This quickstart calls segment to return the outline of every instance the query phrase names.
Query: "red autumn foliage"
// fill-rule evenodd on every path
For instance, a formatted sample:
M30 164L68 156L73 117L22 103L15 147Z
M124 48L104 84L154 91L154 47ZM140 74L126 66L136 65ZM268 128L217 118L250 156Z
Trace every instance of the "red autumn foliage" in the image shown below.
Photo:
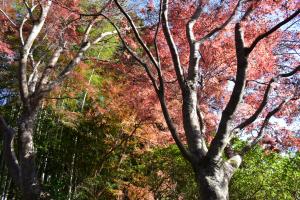
M206 127L207 140L210 141L213 137L220 119L221 113L228 101L235 81L236 63L234 40L234 23L229 23L225 28L202 44L199 49L201 55L200 66L201 80L198 94L200 107L204 115ZM299 39L299 34L297 30L296 19L286 26L281 28L262 40L255 48L248 59L250 67L247 72L247 83L244 96L234 117L233 124L237 125L254 113L261 103L269 81L280 74L290 72L300 64L298 54L290 52L299 50L299 45L295 44ZM285 127L281 127L277 124L271 123L267 125L274 130L280 130L277 136L283 140L290 140L292 144L299 148L299 134L295 128L291 129L289 126L299 121L299 74L297 73L291 77L276 79L269 96L268 104L260 115L258 119L264 119L268 113L285 99L288 101L275 116L276 119L284 119L287 123ZM242 6L241 11L249 10L241 24L245 40L245 46L249 46L258 36L264 33L294 12L299 6L298 2L284 0L270 1L249 1ZM126 74L132 81L130 88L125 96L138 111L141 118L146 118L163 123L160 107L154 91L151 87L151 83L147 78L142 67L132 68L132 57L124 57L130 68L123 68ZM159 51L159 55L166 84L166 96L171 115L180 132L183 130L182 120L181 99L180 91L176 81L176 77L167 43L160 27L156 38ZM196 8L195 1L180 1L174 0L169 3L171 31L178 49L181 61L186 75L189 61L189 48L186 33L186 26L187 21ZM201 15L194 28L195 38L199 39L224 22L230 15L234 9L237 1L226 1L226 6L218 8L218 2L202 1L203 6L206 10ZM154 47L155 26L141 31L142 37L154 55L156 55ZM245 131L250 134L261 126L261 120L256 120L253 125L249 126ZM136 50L138 44L127 34L127 42ZM288 147L287 142L277 142L280 140L273 140L282 147ZM283 130L290 133L288 138ZM143 12L141 14L148 15Z

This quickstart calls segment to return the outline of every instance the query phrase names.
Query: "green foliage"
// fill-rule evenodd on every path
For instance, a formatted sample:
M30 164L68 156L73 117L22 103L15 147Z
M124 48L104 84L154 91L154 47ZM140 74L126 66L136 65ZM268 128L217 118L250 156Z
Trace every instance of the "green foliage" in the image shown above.
M299 170L300 166L300 156L298 152L296 155L283 155L273 152L266 152L261 148L257 146L254 150L250 151L245 157L242 165L233 176L230 186L230 199L243 200L259 200L263 199L270 200L291 200L299 198L300 174ZM127 173L130 174L131 183L143 187L148 186L157 199L177 199L181 198L191 200L198 199L197 186L194 178L194 174L190 164L183 159L178 149L174 144L166 148L156 148L140 156L130 157L127 161L123 163L123 167L128 169ZM240 148L245 145L242 141L237 141L235 147Z
M197 199L197 188L196 183L194 180L194 175L193 170L190 165L182 156L176 145L171 145L166 148L156 148L140 156L138 160L138 164L133 165L131 168L134 171L131 176L135 177L137 173L141 173L144 177L144 180L136 180L136 184L140 184L140 186L144 187L148 186L154 195L156 199L165 199L163 200L172 199L178 199L179 197L183 197L183 199ZM130 160L134 163L137 162L137 160Z
M257 147L245 156L242 166L238 170L233 177L231 182L230 189L231 199L249 200L259 200L263 199L270 200L292 200L300 197L299 186L300 188L300 156L298 152L296 155L282 155L272 152L265 153L261 148Z

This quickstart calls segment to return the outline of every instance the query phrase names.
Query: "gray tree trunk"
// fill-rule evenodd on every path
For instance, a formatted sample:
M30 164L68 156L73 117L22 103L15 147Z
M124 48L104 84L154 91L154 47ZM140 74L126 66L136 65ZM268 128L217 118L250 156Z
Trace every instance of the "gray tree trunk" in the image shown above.
M227 169L223 167L215 166L208 165L208 166L198 169L196 173L196 178L199 188L200 199L203 200L228 200L229 198L228 187L230 179Z
M206 156L200 163L200 164L192 163L196 178L197 183L199 188L200 200L229 200L229 184L232 176L241 163L242 161L241 156L237 155L226 161L222 160L218 162L209 161Z
M19 157L20 166L21 172L21 189L23 196L24 200L31 200L38 199L40 195L40 187L38 183L36 171L36 166L35 162L36 152L34 148L33 137L34 123L36 120L36 111L32 110L30 111L24 111L20 118L18 126L19 140L19 145L21 145Z

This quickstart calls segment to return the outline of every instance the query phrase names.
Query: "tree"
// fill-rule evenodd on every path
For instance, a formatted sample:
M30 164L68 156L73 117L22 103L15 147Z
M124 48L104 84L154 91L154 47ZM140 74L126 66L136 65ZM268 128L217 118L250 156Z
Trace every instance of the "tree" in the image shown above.
M151 28L144 34L138 29L136 18L130 17L130 11L125 10L118 1L114 0L115 5L117 6L132 30L132 36L124 36L119 29L113 18L106 17L116 29L125 49L130 53L129 57L134 59L143 67L158 98L165 121L170 132L183 157L190 162L195 173L201 198L206 199L229 199L228 188L231 177L242 162L242 156L250 149L261 141L265 134L267 128L271 126L270 119L275 113L277 117L284 116L283 107L293 110L294 114L286 117L292 122L299 119L299 110L296 106L299 102L299 91L296 87L299 83L299 77L296 73L300 70L298 59L290 53L297 48L283 43L286 38L298 38L297 33L289 28L293 25L292 21L298 16L300 11L296 4L286 1L222 1L218 3L214 1L160 1L155 24L145 18L143 22ZM236 153L232 152L230 142L233 137L255 134L255 138L250 136L250 144L241 151ZM180 92L179 102L183 111L172 117L168 103L172 102L170 95L172 86L175 91ZM273 133L278 145L288 138L291 143L298 140L293 131L286 128L277 128L282 134ZM179 131L184 132L188 149L180 137ZM182 123L173 123L178 115ZM279 94L288 90L292 92L284 96ZM174 85L168 86L168 82L176 82L178 86ZM234 87L230 89L229 81L234 83ZM274 16L276 12L280 13L278 17ZM283 18L284 13L288 13L287 17ZM286 66L278 69L278 65ZM272 88L276 83L276 89Z
M4 159L9 173L15 184L21 191L24 199L37 199L43 197L37 176L35 160L36 152L33 141L34 129L41 103L46 95L63 82L84 57L84 53L92 46L100 42L109 36L115 34L114 30L100 33L92 39L90 35L91 30L97 23L101 23L94 14L81 14L78 6L78 2L64 1L64 7L58 4L54 4L51 0L43 1L31 1L30 3L26 1L15 1L17 11L16 19L12 19L1 8L1 12L8 23L16 31L11 34L18 32L17 37L20 45L16 45L19 50L19 56L15 55L18 61L18 83L21 102L21 111L17 126L18 146L18 156L15 152L14 147L15 130L8 126L2 116L0 119L0 129L3 136ZM1 48L10 54L13 52L8 45L1 43ZM80 37L75 30L81 26L87 26ZM78 19L84 17L89 17L84 22L78 23ZM104 3L102 8L99 13L103 12L108 5ZM68 57L62 58L63 52ZM88 25L83 25L88 21ZM72 44L74 50L72 53ZM68 48L70 50L67 55ZM70 58L69 62L66 58Z
M230 199L236 200L257 199L264 199L268 200L275 199L297 199L299 192L297 188L299 181L299 155L298 153L282 154L271 151L266 151L258 145L257 145L243 157L244 161L233 176L229 186L230 195ZM130 158L122 165L129 167L134 171L132 174L131 183L141 187L147 187L154 197L154 199L185 199L194 200L198 199L197 186L192 169L188 162L182 157L178 148L174 144L166 147L155 147L141 155ZM246 143L242 141L235 140L232 147L237 150L244 147ZM133 161L138 164L132 165ZM135 179L134 177L140 177Z

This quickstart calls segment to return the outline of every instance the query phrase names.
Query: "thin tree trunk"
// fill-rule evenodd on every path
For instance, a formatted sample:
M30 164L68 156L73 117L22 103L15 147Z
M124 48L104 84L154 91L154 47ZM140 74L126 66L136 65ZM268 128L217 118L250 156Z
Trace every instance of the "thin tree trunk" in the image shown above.
M78 139L77 135L76 137L75 135L75 145L74 143L75 148L74 149L75 151L72 156L72 160L71 167L70 176L69 189L68 196L68 200L71 200L73 195L72 196L72 192L74 187L73 182L75 174L74 172L75 170L75 164L76 154L76 150Z

